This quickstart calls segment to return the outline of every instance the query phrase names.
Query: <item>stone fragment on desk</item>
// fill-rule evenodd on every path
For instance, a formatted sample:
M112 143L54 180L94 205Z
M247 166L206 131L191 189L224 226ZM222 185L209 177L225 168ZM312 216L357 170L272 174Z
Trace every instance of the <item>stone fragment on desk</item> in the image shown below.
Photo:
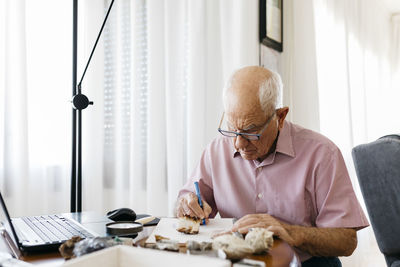
M114 239L110 237L99 237L82 239L80 236L75 236L65 242L60 246L59 250L63 258L67 259L66 260L84 255L96 251L113 246L118 245L132 245L133 243L131 238L123 238L115 237Z
M75 256L77 257L96 251L112 246L107 244L107 239L105 238L88 238L75 244L74 250L73 251Z
M227 258L230 259L240 259L245 257L250 254L254 253L254 249L243 239L233 234L225 234L227 235L223 235L215 237L213 241L213 245L212 246L213 250L221 250L225 253Z
M268 251L272 246L273 244L273 232L270 231L265 228L251 228L245 237L245 241L253 248L255 254L256 253L260 253Z
M73 251L76 243L82 240L83 239L79 236L73 236L73 237L65 242L59 247L59 251L61 255L64 259L68 260L75 257Z
M179 251L179 245L178 241L172 240L169 239L171 238L160 236L162 235L155 235L156 244L155 242L154 244L152 243L146 244L145 247L148 248L160 250L175 251Z
M178 217L178 225L176 230L183 233L188 234L198 234L200 226L201 220L197 218L193 218L188 216Z
M96 251L113 246L122 244L123 242L118 239L115 240L109 237L97 237L93 238L87 238L75 244L75 246L73 250L74 255L77 257Z
M215 237L213 243L213 250L222 250L226 254L227 258L232 259L239 259L243 258L248 255L256 253L260 253L268 251L268 249L272 247L273 243L273 232L270 231L264 228L251 228L244 239L241 234L237 233L229 233Z
M186 242L186 248L191 251L204 251L211 250L212 248L212 242L208 242L202 241L204 242L199 242L192 240L190 240Z
M156 242L163 240L170 240L170 238L159 235L155 235L155 238Z
M151 248L160 250L175 251L179 251L179 245L178 241L174 240L164 239L162 239L158 241L150 247L147 248Z

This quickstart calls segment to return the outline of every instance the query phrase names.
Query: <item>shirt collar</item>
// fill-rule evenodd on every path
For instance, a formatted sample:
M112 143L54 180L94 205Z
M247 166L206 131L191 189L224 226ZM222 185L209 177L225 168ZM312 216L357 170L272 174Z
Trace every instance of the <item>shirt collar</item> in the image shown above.
M293 145L293 138L291 134L291 126L290 122L284 121L284 125L280 132L278 139L276 148L276 152L277 152L288 155L288 156L295 157L295 153Z
M271 154L275 154L277 152L293 157L295 157L295 152L293 146L293 142L291 134L291 125L288 121L284 121L284 125L279 134L278 141L277 140L276 150ZM232 147L232 151L233 157L234 157L241 154L236 150L232 141L231 140Z

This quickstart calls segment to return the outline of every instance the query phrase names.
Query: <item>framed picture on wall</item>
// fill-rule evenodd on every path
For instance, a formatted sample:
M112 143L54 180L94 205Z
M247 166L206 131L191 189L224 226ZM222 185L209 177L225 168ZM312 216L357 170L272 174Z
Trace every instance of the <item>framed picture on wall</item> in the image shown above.
M259 24L260 36L260 42L269 47L281 52L283 51L283 0L260 0L260 20Z

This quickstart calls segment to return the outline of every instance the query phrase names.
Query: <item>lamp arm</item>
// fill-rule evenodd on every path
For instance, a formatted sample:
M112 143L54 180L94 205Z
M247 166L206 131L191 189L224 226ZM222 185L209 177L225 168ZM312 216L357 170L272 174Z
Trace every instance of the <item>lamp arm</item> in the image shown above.
M104 20L102 24L101 28L98 34L97 38L93 47L87 63L81 78L80 81L77 86L78 88L78 94L82 93L81 92L81 84L83 80L87 70L90 63L95 50L97 45L100 38L106 22L108 18L109 14L114 3L114 0L112 0L109 7Z
M88 107L88 105L93 105L93 102L89 100L87 96L81 93L81 85L91 60L100 38L106 22L110 13L112 7L114 3L114 0L112 0L109 7L101 27L91 52L88 60L81 78L77 86L77 94L73 96L72 101L71 100L74 109L78 110L82 110Z

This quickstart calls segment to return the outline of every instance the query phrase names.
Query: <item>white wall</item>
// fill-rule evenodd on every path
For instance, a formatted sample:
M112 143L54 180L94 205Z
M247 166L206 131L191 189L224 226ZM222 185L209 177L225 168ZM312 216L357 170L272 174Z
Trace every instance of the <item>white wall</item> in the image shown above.
M313 16L312 0L305 0L301 1L287 1L284 6L283 37L283 52L280 53L261 44L261 64L266 67L274 70L281 74L284 86L282 94L283 98L283 105L288 106L290 110L288 117L289 120L304 127L317 131L319 131L319 118L318 107L319 109L316 67Z

